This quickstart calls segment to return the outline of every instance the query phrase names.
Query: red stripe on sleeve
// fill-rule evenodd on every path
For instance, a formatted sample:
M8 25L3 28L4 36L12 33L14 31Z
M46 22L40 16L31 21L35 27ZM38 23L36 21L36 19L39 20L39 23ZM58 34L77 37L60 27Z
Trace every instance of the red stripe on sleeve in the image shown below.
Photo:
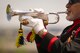
M50 41L50 42L48 46L48 51L50 52L51 51L51 47L55 42L58 38L57 37L53 37Z
M42 36L42 39L45 37L48 32L44 32Z

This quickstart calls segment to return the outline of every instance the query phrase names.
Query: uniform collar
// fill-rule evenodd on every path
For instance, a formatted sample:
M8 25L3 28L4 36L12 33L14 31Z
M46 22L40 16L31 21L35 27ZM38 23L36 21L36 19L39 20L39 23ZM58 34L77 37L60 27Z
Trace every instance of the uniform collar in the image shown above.
M74 21L73 24L74 25L78 23L80 23L80 19L78 19Z

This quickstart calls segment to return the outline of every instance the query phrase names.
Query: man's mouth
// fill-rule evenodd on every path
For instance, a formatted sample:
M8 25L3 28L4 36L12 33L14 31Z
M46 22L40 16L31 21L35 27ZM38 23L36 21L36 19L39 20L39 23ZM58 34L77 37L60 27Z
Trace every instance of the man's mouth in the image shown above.
M66 14L68 15L72 12L70 10L67 10Z

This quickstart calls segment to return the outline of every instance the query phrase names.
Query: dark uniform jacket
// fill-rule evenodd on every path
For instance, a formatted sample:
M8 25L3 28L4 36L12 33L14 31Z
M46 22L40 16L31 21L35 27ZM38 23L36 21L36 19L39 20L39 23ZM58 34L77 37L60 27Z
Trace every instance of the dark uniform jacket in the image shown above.
M57 37L47 32L43 38L41 38L37 35L36 34L36 39L35 39L38 51L38 53L80 53L80 20L76 20L78 21L73 21L75 22L71 25L65 28L62 33L61 36ZM72 35L71 41L69 42L67 42L68 38L71 37ZM73 31L77 31L74 33L73 35Z

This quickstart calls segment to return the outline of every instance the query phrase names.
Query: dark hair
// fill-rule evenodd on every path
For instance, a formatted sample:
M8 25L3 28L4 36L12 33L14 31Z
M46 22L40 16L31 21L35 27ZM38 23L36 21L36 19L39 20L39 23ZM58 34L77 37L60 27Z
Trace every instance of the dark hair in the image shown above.
M80 3L80 0L69 0L69 4L71 4Z

